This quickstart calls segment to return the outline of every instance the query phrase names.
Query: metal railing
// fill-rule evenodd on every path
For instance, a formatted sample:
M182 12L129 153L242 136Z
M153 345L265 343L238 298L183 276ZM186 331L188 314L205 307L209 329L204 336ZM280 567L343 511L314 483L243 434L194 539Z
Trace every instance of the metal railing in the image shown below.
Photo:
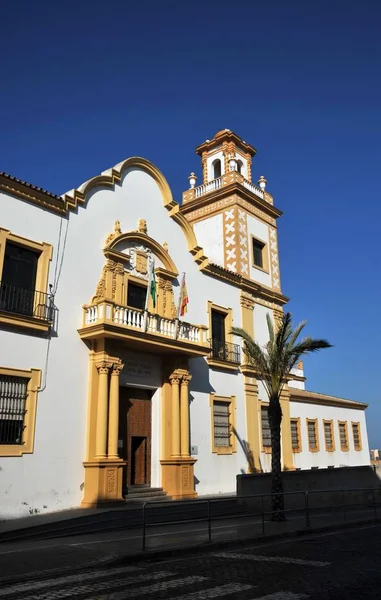
M55 322L57 310L52 295L32 289L27 289L16 286L0 281L0 311L26 316L30 316L34 318L50 322Z
M209 340L211 346L211 350L210 357L214 359L237 364L241 364L240 363L241 356L240 345L226 342L215 339Z
M279 523L271 519L275 511L271 510L271 494L181 501L173 503L163 502L145 502L142 507L142 551L212 543L216 541L226 541L261 537L268 534L291 533L307 529L338 525L351 522L375 521L381 518L381 487L375 488L292 492L284 493L284 511L285 521ZM165 515L164 507L169 509L170 520ZM177 529L182 525L182 530Z

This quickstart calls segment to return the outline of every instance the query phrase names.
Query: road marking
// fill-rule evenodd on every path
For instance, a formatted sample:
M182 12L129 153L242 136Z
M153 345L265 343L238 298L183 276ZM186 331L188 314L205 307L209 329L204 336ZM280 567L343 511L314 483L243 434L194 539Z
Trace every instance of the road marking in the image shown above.
M235 593L246 591L257 586L253 586L246 584L239 584L235 583L233 584L228 584L212 588L205 588L201 591L187 594L171 598L171 600L200 600L201 596L207 598L208 600L221 597Z
M80 574L63 576L34 582L35 583L28 582L17 584L0 589L0 597L5 596L9 593L22 592L47 588L49 587L91 580L104 578L109 576L140 571L143 569L133 566L128 566L126 567L122 567L105 570L97 570Z
M253 599L254 600L301 600L310 597L304 594L295 594L291 592L286 592L283 591L272 594L263 596Z
M37 591L47 587L52 588L60 585L59 578L51 579L47 582L43 581L34 583L29 586L29 591L33 592L33 596L23 596L23 600L50 600L53 594L55 598L64 598L71 597L75 595L87 594L108 589L119 587L125 585L131 585L145 582L150 579L162 579L175 575L170 572L163 571L150 574L146 573L138 576L130 577L121 577L116 579L97 582L93 583L90 577L87 578L88 583L78 585L64 589L59 588L55 590L50 589L42 592L41 594L35 593ZM20 586L17 585L1 590L2 595L11 594L18 592ZM65 577L63 584L73 583L67 580L71 577ZM103 572L102 577L106 577L112 570ZM91 573L93 579L97 578L98 572Z
M329 562L315 561L300 559L289 557L277 557L261 555L241 554L227 552L225 553L216 553L212 555L216 557L226 558L230 558L244 560L250 560L260 562L274 562L290 564L307 565L305 566L323 567L328 566L332 563Z
M162 593L185 585L189 585L208 580L204 577L192 576L166 582L140 587L136 589L126 590L108 595L94 596L88 598L88 600L128 600L131 598L140 597L146 594L153 594L158 592ZM35 600L43 600L38 597L32 599ZM22 599L25 600L33 600L31 599Z

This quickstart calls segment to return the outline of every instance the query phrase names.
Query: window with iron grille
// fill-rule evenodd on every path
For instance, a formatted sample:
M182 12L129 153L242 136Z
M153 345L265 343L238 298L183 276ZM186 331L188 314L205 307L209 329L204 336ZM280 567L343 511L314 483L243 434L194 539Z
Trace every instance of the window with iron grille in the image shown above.
M261 414L262 436L262 445L265 449L267 448L271 448L271 432L268 413L268 407L262 405L261 410Z
M291 435L292 449L295 453L300 451L300 442L299 423L299 419L290 419Z
M318 451L318 443L317 424L317 420L307 420L308 439L309 449L310 451L314 452Z
M24 420L26 411L25 409L27 396L27 392L29 379L23 377L19 377L6 375L0 375L0 445L23 445Z
M356 450L361 450L361 445L360 428L360 424L358 423L352 423L352 429L354 448Z
M324 421L324 431L325 443L325 447L327 451L333 451L334 449L334 442L333 425L332 421Z
M214 441L214 445L216 448L221 447L227 448L231 446L230 415L231 407L229 402L215 400L213 403L213 419Z
M339 422L339 428L340 446L342 451L347 451L348 449L348 442L347 427L347 423L345 422Z

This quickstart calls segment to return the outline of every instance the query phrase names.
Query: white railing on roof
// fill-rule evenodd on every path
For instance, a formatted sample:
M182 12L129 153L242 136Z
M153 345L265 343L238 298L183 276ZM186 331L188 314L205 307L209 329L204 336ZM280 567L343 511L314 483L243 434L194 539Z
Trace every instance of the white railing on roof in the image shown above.
M243 181L243 186L250 191L262 199L264 198L264 192L259 187L245 179Z
M197 198L221 188L228 183L224 179L224 175L207 183L194 188L194 198ZM238 179L237 180L241 185L260 198L264 200L264 194L263 190L251 182L245 179L240 175L237 174Z
M223 183L222 177L220 177L200 186L196 187L195 190L195 198L197 198L204 195L208 193L216 190L222 187Z

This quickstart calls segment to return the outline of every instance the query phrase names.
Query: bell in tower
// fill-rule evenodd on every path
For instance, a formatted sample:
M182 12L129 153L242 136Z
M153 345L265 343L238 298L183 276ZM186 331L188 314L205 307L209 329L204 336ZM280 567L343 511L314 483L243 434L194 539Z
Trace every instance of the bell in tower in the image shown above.
M252 160L257 150L229 129L218 131L212 140L207 140L196 148L196 153L201 157L202 171L202 184L197 186L197 176L193 172L189 177L189 189L183 193L181 211L192 225L199 245L203 248L211 263L275 291L280 292L280 282L276 219L283 213L273 206L273 198L266 190L267 180L261 175L257 185L252 182Z

